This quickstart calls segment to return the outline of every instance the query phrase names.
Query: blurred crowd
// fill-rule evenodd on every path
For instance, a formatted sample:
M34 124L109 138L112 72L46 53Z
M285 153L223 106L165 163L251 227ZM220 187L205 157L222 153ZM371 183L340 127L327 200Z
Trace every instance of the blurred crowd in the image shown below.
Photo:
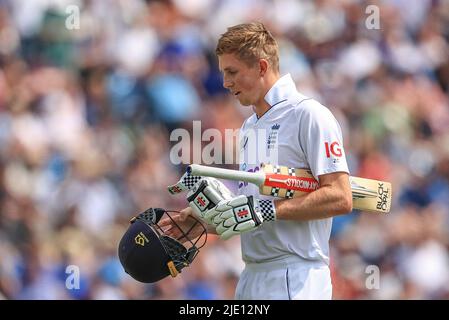
M152 206L178 210L186 206L184 196L169 196L166 186L177 181L186 166L170 162L170 150L176 142L169 136L177 127L192 131L192 121L201 119L201 128L237 129L252 110L240 106L223 88L214 53L217 38L231 25L256 20L264 22L279 41L281 74L290 73L300 92L313 97L331 109L342 126L351 175L391 181L394 187L392 212L387 216L357 211L334 219L331 241L331 265L335 299L448 299L449 293L449 0L393 0L389 1L337 0L168 0L164 1L138 0L0 0L0 299L232 299L239 274L243 267L238 236L224 243L212 235L192 266L175 279L167 278L155 284L137 283L124 272L117 257L117 245L132 216ZM377 12L380 20L372 24Z

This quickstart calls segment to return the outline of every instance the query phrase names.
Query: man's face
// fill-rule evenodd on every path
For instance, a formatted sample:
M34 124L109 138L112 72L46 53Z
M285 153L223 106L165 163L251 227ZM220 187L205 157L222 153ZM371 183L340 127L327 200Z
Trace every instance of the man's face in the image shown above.
M223 86L231 92L239 101L243 106L255 105L261 98L261 79L259 70L259 66L257 63L250 67L242 61L237 58L235 54L223 54L218 57L220 71L223 73Z

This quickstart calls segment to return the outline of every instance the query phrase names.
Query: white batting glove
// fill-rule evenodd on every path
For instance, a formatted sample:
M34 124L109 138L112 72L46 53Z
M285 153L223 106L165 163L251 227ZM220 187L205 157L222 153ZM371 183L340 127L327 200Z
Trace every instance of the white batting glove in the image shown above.
M207 223L216 226L213 223L214 214L209 214L206 218L206 213L210 211L220 202L228 199L232 199L234 196L231 192L223 183L218 180L214 178L207 177L199 180L194 186L188 193L186 198L190 206L195 214Z
M233 236L258 228L262 223L276 220L276 213L274 203L272 200L261 200L255 199L251 196L240 195L229 200L223 200L214 208L206 213L207 219L212 219L214 225L217 225L216 230L217 232L223 240L227 240Z

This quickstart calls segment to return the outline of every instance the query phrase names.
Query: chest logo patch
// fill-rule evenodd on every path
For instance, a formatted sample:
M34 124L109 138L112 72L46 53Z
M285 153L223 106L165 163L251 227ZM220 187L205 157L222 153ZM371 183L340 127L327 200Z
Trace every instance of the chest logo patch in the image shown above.
M276 123L271 128L271 130L268 136L267 143L267 149L274 149L277 141L279 128L280 128L280 125Z

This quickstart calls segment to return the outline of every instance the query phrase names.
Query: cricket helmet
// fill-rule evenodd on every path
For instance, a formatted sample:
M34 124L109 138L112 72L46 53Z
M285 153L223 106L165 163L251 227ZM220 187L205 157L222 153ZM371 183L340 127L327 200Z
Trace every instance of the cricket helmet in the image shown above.
M173 219L170 214L180 213L176 211L169 211L159 208L150 208L131 219L129 227L120 241L118 251L119 259L126 273L136 280L145 283L154 283L168 276L176 277L181 271L185 267L189 266L197 256L200 248L204 246L207 240L207 231L203 224L197 219L192 216L188 216L188 219L193 222L187 231L182 229ZM162 217L171 219L171 223L174 227L179 229L181 236L176 239L170 236L166 235L164 230L158 223ZM189 235L191 231L198 223L203 230L194 242Z

